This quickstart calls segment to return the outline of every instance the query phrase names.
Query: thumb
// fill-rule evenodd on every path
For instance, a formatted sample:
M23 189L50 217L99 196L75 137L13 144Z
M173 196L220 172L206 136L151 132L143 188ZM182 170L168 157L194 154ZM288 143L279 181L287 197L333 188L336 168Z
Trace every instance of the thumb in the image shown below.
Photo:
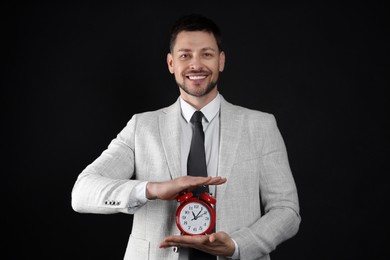
M216 241L217 237L217 233L212 233L209 237L209 242L212 243Z

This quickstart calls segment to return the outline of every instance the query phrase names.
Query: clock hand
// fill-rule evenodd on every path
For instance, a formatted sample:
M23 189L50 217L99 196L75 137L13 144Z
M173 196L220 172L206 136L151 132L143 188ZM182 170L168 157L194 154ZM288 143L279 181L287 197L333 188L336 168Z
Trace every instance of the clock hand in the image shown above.
M196 220L197 219L197 215L196 217L193 211L192 210L193 219L191 220Z
M203 209L202 207L201 209L196 216L196 218L198 218Z
M203 212L203 214L198 217L198 218L206 214L207 214L207 212Z

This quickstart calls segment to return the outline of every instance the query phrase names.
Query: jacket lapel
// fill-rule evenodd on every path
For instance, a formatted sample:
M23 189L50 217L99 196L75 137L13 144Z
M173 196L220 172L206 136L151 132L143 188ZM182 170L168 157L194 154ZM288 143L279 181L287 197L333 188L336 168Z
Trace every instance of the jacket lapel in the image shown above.
M160 136L162 143L171 177L173 179L181 176L181 148L180 144L181 138L181 131L180 118L181 114L179 99L177 102L163 110L159 118Z
M229 185L229 176L231 173L233 165L235 161L237 149L241 135L242 129L242 122L243 118L241 114L237 113L237 108L231 104L226 101L222 98L221 100L220 123L220 146L219 151L218 172L218 176L222 176L227 178L227 183L222 185L216 186L217 190L216 194L219 201L224 197L226 186Z

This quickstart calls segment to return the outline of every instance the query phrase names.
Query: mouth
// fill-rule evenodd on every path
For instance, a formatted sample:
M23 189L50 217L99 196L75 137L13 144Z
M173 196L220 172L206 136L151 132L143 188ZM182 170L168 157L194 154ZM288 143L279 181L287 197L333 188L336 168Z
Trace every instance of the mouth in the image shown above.
M185 77L196 84L198 84L200 83L209 76L210 72L209 74L207 71L191 71L187 73L186 72Z
M196 80L194 81L198 80L202 80L206 78L208 76L206 75L187 75L186 77L191 80Z

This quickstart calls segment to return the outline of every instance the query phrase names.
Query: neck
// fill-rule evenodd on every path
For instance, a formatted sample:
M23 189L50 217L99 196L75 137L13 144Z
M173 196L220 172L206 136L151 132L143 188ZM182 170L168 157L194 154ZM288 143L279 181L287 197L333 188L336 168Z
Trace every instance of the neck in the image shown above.
M214 88L211 92L206 95L199 97L190 95L180 89L180 94L183 100L185 101L198 110L200 110L213 100L218 94L218 92L217 88Z

